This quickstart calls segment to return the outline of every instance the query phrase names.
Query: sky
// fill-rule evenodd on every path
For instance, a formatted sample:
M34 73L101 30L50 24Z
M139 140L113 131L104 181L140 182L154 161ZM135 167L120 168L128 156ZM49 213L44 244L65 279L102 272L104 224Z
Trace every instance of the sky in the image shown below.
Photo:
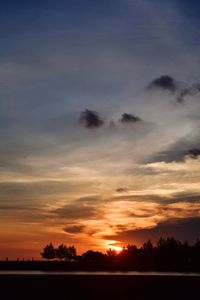
M154 242L160 237L173 236L178 239L193 242L200 237L200 86L200 46L199 25L200 3L196 1L176 0L163 1L153 0L117 0L17 1L3 0L0 4L0 201L0 259L11 258L40 258L40 252L47 243L75 245L79 254L89 249L104 251L111 247L121 247L130 243L139 246L149 238Z

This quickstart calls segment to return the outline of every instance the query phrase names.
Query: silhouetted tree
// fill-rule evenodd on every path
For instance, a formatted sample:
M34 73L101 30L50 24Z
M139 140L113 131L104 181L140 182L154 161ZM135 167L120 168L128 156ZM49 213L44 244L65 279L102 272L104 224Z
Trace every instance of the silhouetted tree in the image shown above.
M166 248L166 244L165 239L161 237L158 241L157 244L157 248L158 250L165 249Z
M140 252L135 245L128 244L125 248L124 246L122 250L118 255L118 259L119 263L120 264L122 268L130 270L132 267L136 267L138 266L140 262L139 253Z
M110 248L106 251L106 253L109 258L113 258L117 256L117 252L114 250Z
M197 239L195 244L193 246L193 253L196 253L194 254L200 257L200 240L198 239Z
M102 270L144 270L173 271L200 271L200 239L193 245L189 245L187 241L183 243L172 237L165 238L160 238L155 247L150 240L144 243L142 247L138 248L134 245L130 244L123 248L121 252L118 253L114 250L110 249L104 254L98 251L90 250L78 257L76 254L76 249L73 245L68 247L63 244L59 245L56 250L51 243L46 246L41 254L42 257L49 260L52 259L57 258L61 260L65 260L69 262L68 264L62 264L63 269L69 266L70 269L78 268L83 269ZM70 262L74 260L78 261L76 263ZM59 263L59 267L62 267Z
M143 244L142 249L143 251L147 252L151 252L153 249L153 245L149 239L147 242Z
M106 252L107 263L111 265L109 266L111 266L117 262L118 255L116 251L110 248L110 250L109 248Z
M65 245L61 244L62 245L59 245L57 249L55 249L56 254L56 258L60 259L61 260L65 259L66 260L68 256L68 249Z
M75 260L77 256L76 248L72 245L73 246L69 246L67 249L67 256L66 257L68 261Z
M87 263L94 264L94 263L98 265L102 263L103 262L105 262L105 259L106 255L98 251L88 250L90 251L88 251L82 255L83 260Z
M181 243L173 238L174 237L169 237L166 239L160 238L157 244L157 248L160 250L174 251L175 250L181 246Z
M41 252L42 259L43 258L48 260L55 259L56 255L56 252L54 247L52 243L49 244L44 247L42 254Z

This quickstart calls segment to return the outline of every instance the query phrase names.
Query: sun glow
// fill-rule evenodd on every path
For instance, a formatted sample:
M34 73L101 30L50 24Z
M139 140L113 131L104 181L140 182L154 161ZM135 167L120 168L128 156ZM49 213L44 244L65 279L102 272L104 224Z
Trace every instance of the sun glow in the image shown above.
M107 247L112 250L115 250L117 252L121 252L122 251L122 247L120 247L119 244L118 246L116 241L110 241L107 243Z
M111 251L112 250L115 250L117 252L121 252L122 251L122 247L118 246L112 246L114 245L110 246Z

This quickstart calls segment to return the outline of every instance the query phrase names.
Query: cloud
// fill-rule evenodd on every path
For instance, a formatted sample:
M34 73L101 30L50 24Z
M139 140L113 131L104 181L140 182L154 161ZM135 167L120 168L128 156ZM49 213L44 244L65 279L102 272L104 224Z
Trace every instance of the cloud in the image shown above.
M148 86L148 89L152 90L157 89L159 89L171 92L171 93L176 94L176 101L179 103L183 103L186 97L189 96L194 96L200 93L200 83L196 83L190 84L183 82L175 80L174 78L168 75L163 75L158 78L154 79Z
M184 161L188 157L193 158L197 158L198 157L200 148L199 147L200 143L200 139L199 130L200 124L196 123L196 125L192 124L191 128L188 132L188 133L179 138L176 138L173 143L170 143L166 148L161 151L156 152L146 162L180 162ZM196 118L191 122L200 122Z
M98 113L97 112L86 109L85 111L81 112L80 117L80 121L83 125L85 127L89 129L97 128L102 126L104 122L103 121L100 117Z
M65 194L76 192L78 183L76 182L69 181L47 180L40 180L38 181L34 181L30 182L26 181L22 182L0 182L0 193L1 203L5 202L10 204L18 202L18 206L21 203L26 203L32 201L35 203L41 203L41 198L43 202L47 202L51 199L56 197L58 198ZM80 189L80 184L79 187Z
M85 196L75 199L73 203L78 206L78 205L91 206L95 204L103 201L103 198L101 196L97 195L93 195L89 196Z
M186 202L193 203L191 202L195 203L199 203L200 199L200 194L199 192L195 193L196 192L191 192L183 191L185 192L181 192L173 194L173 196L174 202L170 202L173 203L183 202L186 203Z
M194 159L198 159L200 155L200 150L197 146L198 143L199 145L198 138L196 141L184 139L180 139L182 140L177 141L166 150L158 153L153 156L149 161L150 162L168 162L166 163L173 162L184 162L187 158Z
M189 88L185 88L181 91L180 91L179 95L177 97L177 102L179 103L183 103L185 99L186 96L189 95L190 95L190 89Z
M160 77L153 80L148 87L150 89L161 89L169 91L174 93L176 91L177 87L177 81L176 83L175 79L168 75L164 75Z
M199 92L200 94L200 84L198 83L194 83L196 84L192 84L192 85L181 90L178 96L177 95L177 100L179 103L183 103L185 99L185 97L190 96L194 96L198 94Z
M126 188L122 188L120 187L116 189L116 192L119 193L127 192L127 189Z
M84 231L85 227L84 225L68 225L66 226L65 226L63 230L67 233L75 234L80 233Z
M97 217L97 209L93 206L75 203L73 204L68 204L62 207L55 210L54 211L60 218L73 219L88 219L92 218Z
M198 193L187 191L183 191L185 192L180 192L169 194L171 195L167 195L147 194L140 195L134 194L126 195L122 195L115 197L112 198L113 201L125 201L130 202L128 201L135 202L142 202L158 204L162 203L164 205L179 203L183 203L181 202L188 203L186 202L191 203L199 202L200 200L200 193L196 192Z
M8 221L12 220L12 222L24 223L28 224L29 223L34 223L38 224L39 223L43 223L44 221L51 220L55 216L44 207L46 206L40 206L36 204L35 205L25 205L20 204L19 206L18 202L16 205L5 205L1 204L0 207L0 218L5 220L7 219Z
M135 243L140 245L149 239L155 243L160 237L165 237L173 236L177 239L183 241L187 240L190 242L194 242L200 235L200 220L199 216L194 218L173 219L158 223L155 227L151 228L140 229L130 230L124 230L123 226L116 235L105 236L104 238L117 240L121 242L128 243Z
M140 121L142 120L138 117L132 114L127 113L123 113L121 117L120 122L125 123L135 123Z
M196 148L194 149L190 149L188 152L188 156L193 159L198 159L200 155L200 149Z

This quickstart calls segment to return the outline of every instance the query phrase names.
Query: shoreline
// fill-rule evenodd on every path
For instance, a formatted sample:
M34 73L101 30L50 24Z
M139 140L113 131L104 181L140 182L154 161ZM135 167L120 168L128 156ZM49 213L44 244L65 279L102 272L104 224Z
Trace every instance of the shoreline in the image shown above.
M172 271L166 272L144 271L56 271L34 270L36 271L28 270L0 270L0 277L3 276L57 276L120 276L151 277L200 277L200 273L196 272L170 272Z

